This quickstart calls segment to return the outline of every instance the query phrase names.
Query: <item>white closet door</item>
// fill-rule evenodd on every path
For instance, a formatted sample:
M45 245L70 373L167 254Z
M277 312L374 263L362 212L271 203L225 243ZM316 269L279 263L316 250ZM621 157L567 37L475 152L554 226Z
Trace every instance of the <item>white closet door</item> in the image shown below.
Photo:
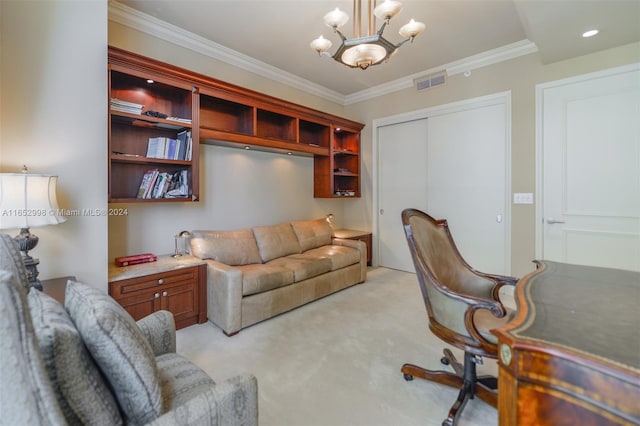
M380 266L411 272L415 272L401 222L401 213L404 208L412 208L426 209L427 185L426 165L427 161L427 119L410 121L394 124L378 128L379 154L379 209L378 214L379 220L378 247Z
M467 261L476 269L489 273L506 274L510 273L510 220L509 199L510 161L509 114L507 96L469 101L453 106L445 106L425 111L424 118L397 122L377 127L378 177L378 262L380 266L415 272L402 227L400 213L404 208L418 208L437 218L446 218L449 222L456 244Z

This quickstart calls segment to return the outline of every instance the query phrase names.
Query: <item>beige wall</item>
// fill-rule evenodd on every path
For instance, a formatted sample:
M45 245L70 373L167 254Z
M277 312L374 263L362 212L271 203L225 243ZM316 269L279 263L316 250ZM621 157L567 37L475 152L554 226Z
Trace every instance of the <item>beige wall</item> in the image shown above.
M18 172L25 163L33 173L58 174L58 194L60 206L69 209L98 209L106 212L106 145L107 141L106 110L107 77L106 70L107 1L78 2L74 1L1 1L0 7L0 172ZM39 245L30 254L40 259L40 279L70 275L107 291L107 216L80 216L71 218L59 225L31 229L40 239ZM13 236L19 230L4 230Z
M363 132L363 196L361 200L345 207L344 213L355 226L370 229L372 221L372 171L372 120L407 112L505 91L511 91L512 115L512 192L526 192L535 193L535 85L542 83L632 63L640 62L640 44L637 43L548 65L541 64L538 54L533 54L472 71L468 78L460 74L450 77L445 86L418 92L412 88L349 106L348 112L367 125ZM533 269L531 261L535 256L535 205L512 205L512 274L520 276Z

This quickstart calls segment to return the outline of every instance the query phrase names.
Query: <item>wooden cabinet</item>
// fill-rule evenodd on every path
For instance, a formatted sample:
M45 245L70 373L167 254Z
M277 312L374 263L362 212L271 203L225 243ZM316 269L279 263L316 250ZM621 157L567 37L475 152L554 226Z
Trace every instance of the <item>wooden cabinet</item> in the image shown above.
M136 321L158 310L168 310L174 314L177 329L198 323L206 322L206 265L193 265L155 273L147 274L109 282L109 294L129 312ZM149 266L144 267L136 265L128 267L130 272L138 270L142 273L148 271Z
M198 200L198 143L314 157L314 196L322 198L360 197L360 134L363 124L309 108L224 82L190 71L110 47L109 52L110 80L110 97L144 105L143 111L151 110L191 120L191 123L110 110L109 129L109 202L149 201L137 199L137 194L144 172L149 169L171 172L186 170L191 188L190 201ZM189 160L152 159L146 156L148 139L155 137L176 138L178 134L190 130L193 142L193 157ZM177 201L163 198L150 201ZM149 78L155 83L146 83Z
M109 66L108 175L108 201L113 203L124 202L158 202L197 201L199 188L198 161L198 91L189 81L172 77L170 69L157 69L156 63L109 49ZM176 198L168 198L161 193L174 188L165 185L165 190L144 198L138 196L145 172L156 170L165 177L171 176L171 181L183 183L184 191L172 191ZM162 153L148 155L149 144L151 139L160 140L168 148Z

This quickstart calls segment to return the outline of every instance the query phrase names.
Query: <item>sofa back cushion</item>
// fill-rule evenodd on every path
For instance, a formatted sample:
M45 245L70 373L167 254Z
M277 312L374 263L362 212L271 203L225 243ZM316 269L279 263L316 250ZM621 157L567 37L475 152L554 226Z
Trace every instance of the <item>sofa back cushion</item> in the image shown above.
M196 256L202 259L211 259L232 266L237 266L258 263L262 263L262 261L252 229L243 229L227 231L212 231L200 230L192 231L192 236L190 240L191 253Z
M297 236L300 245L303 252L315 248L331 244L333 230L325 218L306 221L295 221L291 223L293 229Z
M35 289L31 289L28 295L28 303L35 332L47 372L56 392L57 398L63 413L69 424L100 425L121 425L122 421L116 401L104 381L98 368L87 351L78 332L62 304L46 294Z
M162 412L162 401L160 377L152 348L131 316L111 297L87 285L70 280L67 284L65 295L65 307L81 336L88 350L110 385L128 424L146 424L157 418Z
M263 262L267 262L274 259L292 254L301 253L301 248L296 235L290 223L285 223L277 225L253 227L253 232L258 246L259 252Z

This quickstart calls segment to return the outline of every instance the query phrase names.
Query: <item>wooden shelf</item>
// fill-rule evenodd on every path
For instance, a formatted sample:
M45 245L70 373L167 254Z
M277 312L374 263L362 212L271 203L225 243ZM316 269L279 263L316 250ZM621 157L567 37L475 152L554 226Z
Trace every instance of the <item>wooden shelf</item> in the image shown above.
M188 200L198 200L198 143L239 148L245 148L314 158L314 198L360 197L360 134L363 124L285 101L115 48L109 47L110 78L110 97L145 105L144 110L153 110L170 116L191 119L192 123L183 123L155 117L111 110L109 116L109 202L136 202L137 189L146 169L153 166L166 172L184 170L189 172L192 196ZM176 138L177 132L190 130L194 141L192 161L163 160L146 158L146 147L150 137ZM127 154L132 156L113 154L115 152ZM147 83L147 79L154 80L152 84Z
M121 111L110 106L108 118L109 127L108 132L108 202L113 203L146 202L144 203L197 201L199 188L198 157L199 153L198 116L198 93L194 86L181 78L181 73L172 74L172 70L155 61L125 52L117 49L109 48L109 100L114 99L143 106L141 110L134 112ZM136 198L144 175L149 170L154 170L174 176L182 174L187 177L188 196L177 198ZM146 157L150 138L178 139L188 132L191 136L191 157L185 160ZM148 110L165 115L161 117L143 114ZM167 117L176 117L190 122L167 119Z

